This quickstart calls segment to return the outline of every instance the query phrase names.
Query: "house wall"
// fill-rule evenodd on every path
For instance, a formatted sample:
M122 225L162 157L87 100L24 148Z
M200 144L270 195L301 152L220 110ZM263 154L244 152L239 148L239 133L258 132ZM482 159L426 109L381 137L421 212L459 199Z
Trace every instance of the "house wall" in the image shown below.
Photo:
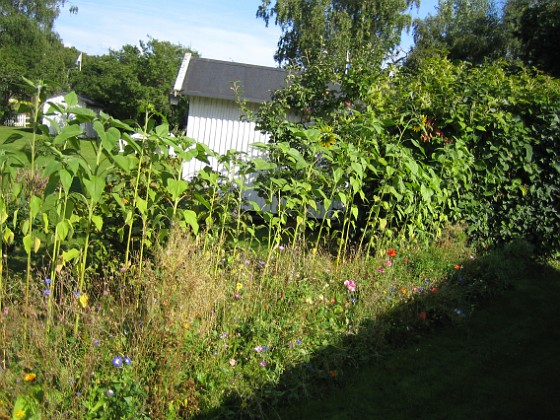
M251 156L256 156L258 151L249 146L254 142L268 142L268 136L255 130L255 122L241 121L242 112L234 101L199 97L189 97L189 113L186 131L186 136L206 145L212 150L224 155L230 149L246 152ZM192 178L200 169L204 168L205 164L196 160L184 163L182 176L186 179ZM222 170L215 159L211 159L211 164L214 170Z

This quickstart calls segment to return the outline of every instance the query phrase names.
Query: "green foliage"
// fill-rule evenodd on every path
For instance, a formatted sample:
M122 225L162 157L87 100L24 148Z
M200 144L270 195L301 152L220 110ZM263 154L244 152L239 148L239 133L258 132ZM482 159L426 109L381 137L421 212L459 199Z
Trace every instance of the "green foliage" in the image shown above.
M486 60L494 60L506 57L511 39L511 35L505 29L498 8L494 1L488 0L471 1L465 0L440 0L437 6L437 13L422 20L417 20L414 25L414 34L415 44L412 52L407 59L408 64L417 65L419 60L432 55L446 56L452 60L460 60L478 64L482 63Z
M126 45L119 50L112 51L108 54L99 56L86 56L81 72L72 72L71 85L74 90L101 105L105 112L121 120L136 119L144 115L145 111L157 109L175 128L183 125L186 119L185 105L172 109L169 102L169 92L184 54L190 49L165 41L160 41L150 38L148 42L140 42L140 46Z
M410 25L412 19L404 12L414 5L418 6L418 2L411 0L382 1L376 0L344 1L321 0L317 1L291 0L263 0L257 12L257 17L263 18L267 25L272 18L282 31L275 58L279 64L290 63L308 65L326 61L330 62L334 69L344 71L348 53L354 59L363 59L371 63L379 64L387 53L399 43L401 31Z
M556 0L543 0L535 2L527 2L520 12L517 23L518 25L516 35L520 41L521 47L521 56L527 64L536 66L549 73L557 77L560 77L560 54L556 47L560 41L560 31L557 24L560 20L560 1Z

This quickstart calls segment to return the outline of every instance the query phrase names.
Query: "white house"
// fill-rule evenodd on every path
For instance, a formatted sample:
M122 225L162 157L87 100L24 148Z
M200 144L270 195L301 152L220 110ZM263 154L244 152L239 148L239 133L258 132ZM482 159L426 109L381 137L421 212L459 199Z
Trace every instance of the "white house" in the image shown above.
M256 109L258 105L271 99L272 92L284 86L288 74L284 69L208 59L195 57L188 53L184 57L171 96L171 101L179 95L186 95L189 100L189 110L186 128L186 136L206 145L217 153L224 154L230 149L246 152L253 156L256 152L250 145L256 142L268 142L268 136L256 130L254 122L243 120L240 107L236 100L236 89L249 108ZM190 178L206 165L196 160L184 164L183 173L184 178ZM211 161L213 168L219 170L217 162Z

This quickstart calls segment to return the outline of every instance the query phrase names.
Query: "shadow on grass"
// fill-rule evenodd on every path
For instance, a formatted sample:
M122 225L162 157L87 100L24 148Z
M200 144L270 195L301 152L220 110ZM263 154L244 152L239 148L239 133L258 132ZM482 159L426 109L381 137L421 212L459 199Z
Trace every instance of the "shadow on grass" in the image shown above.
M333 419L560 419L560 365L557 359L560 349L560 332L557 305L560 300L560 272L550 266L529 261L520 261L516 253L506 253L464 262L464 284L459 284L456 275L439 286L437 293L428 293L399 305L375 319L362 324L359 334L343 337L337 347L329 347L315 354L310 363L297 366L285 372L278 384L262 387L254 401L244 402L237 398L229 398L219 409L202 414L199 418ZM498 258L508 258L501 262L513 270L489 277L486 270ZM455 306L454 297L457 290L466 296L471 308L452 308L456 316L442 309ZM335 359L338 370L330 370L329 363Z

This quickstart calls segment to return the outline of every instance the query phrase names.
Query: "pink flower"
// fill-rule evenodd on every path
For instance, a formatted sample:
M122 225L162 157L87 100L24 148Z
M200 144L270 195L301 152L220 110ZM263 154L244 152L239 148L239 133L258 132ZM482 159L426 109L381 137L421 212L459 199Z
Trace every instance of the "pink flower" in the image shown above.
M385 269L381 267L380 267L376 270L381 273L385 273Z
M232 367L236 365L236 363L237 363L235 359L231 359L229 362L230 366L232 366Z
M356 285L354 281L352 280L346 280L345 282L344 280L344 285L350 292L354 292L356 289Z
M266 367L267 366L267 362L263 360L259 362L259 365L263 367Z
M387 267L391 267L393 265L391 261L390 260L386 260L385 262L385 266Z

